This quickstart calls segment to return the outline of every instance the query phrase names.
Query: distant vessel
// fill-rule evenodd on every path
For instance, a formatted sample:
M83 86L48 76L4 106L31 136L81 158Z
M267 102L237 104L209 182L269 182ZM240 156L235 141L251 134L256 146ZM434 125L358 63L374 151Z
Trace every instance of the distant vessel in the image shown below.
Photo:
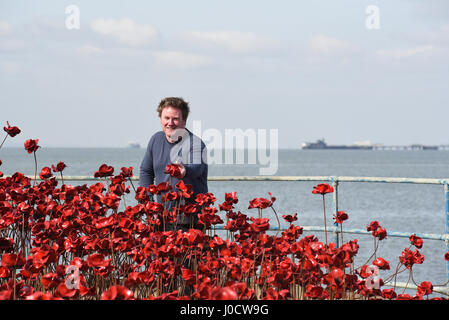
M364 144L342 145L327 145L327 144L324 139L320 139L315 142L312 143L308 142L302 144L302 149L346 149L367 150L372 150L373 146L372 145Z
M307 142L302 144L302 149L330 149L353 150L449 150L449 145L445 146L446 145L439 146L425 145L419 144L405 145L401 146L377 144L372 144L368 141L355 142L354 144L350 145L327 145L324 139L320 139L313 143Z
M129 142L128 143L128 148L141 148L140 144L136 142L132 141L131 141Z

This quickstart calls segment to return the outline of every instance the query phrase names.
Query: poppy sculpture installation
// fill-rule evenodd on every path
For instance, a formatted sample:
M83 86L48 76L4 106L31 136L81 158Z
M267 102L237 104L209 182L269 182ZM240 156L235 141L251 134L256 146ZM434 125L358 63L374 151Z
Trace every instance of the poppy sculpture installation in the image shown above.
M410 280L414 265L423 263L425 257L418 251L423 245L422 239L414 235L410 238L410 247L404 250L392 275L382 278L379 273L389 271L391 262L375 255L360 268L354 267L354 259L360 249L356 238L338 246L334 243L322 242L313 235L304 236L302 227L295 224L298 219L296 213L281 215L290 226L281 232L277 220L278 232L274 235L270 230L270 220L264 216L264 210L274 210L276 198L269 194L270 198L256 198L250 201L248 210L257 209L257 215L245 214L235 208L238 200L236 191L225 194L224 201L216 206L217 199L212 193L198 194L193 201L184 202L193 196L192 187L180 181L174 188L168 183L135 188L132 184L132 167L124 167L115 176L113 167L103 164L93 175L100 180L90 185L71 186L63 182L63 171L67 166L62 162L41 168L37 184L37 160L34 181L20 172L5 177L0 173L0 299L81 299L85 300L106 299L293 299L443 299L447 297L433 297L433 284L427 281L418 284L414 295L397 292L392 288L384 288L384 283L404 270L410 272ZM179 215L198 215L198 223L186 231L160 228L166 223L175 224ZM376 243L387 238L387 233L376 220L368 224L367 231L371 231ZM125 195L131 193L130 182L137 203L118 210ZM319 184L312 192L323 196L323 209L325 194L333 191L329 185ZM38 139L25 142L25 149L36 157ZM21 130L8 124L4 129L8 137L15 137ZM339 225L349 218L346 212L340 211L334 218ZM175 177L180 173L174 163L166 168L166 172ZM223 223L224 237L217 236L214 228ZM154 202L152 195L161 195L162 203ZM53 173L59 172L62 182L61 186ZM168 200L177 204L167 209ZM449 260L449 252L443 258Z

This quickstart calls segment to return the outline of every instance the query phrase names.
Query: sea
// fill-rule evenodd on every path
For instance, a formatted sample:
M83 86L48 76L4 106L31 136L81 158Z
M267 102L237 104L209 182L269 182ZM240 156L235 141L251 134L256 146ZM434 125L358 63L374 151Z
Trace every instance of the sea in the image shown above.
M343 228L365 229L370 222L376 220L387 230L387 239L381 240L375 257L382 257L390 263L391 270L380 271L380 278L387 279L396 268L402 251L410 246L409 238L388 237L388 231L442 234L446 233L445 195L443 185L383 183L340 182L338 192L338 209L346 212L350 218L343 223ZM278 153L276 176L336 176L381 177L434 178L442 179L449 178L449 150L324 150L280 149ZM235 209L251 216L257 216L257 209L248 209L249 201L257 197L269 198L269 191L275 197L274 208L280 220L281 228L287 228L289 224L282 219L281 215L297 213L298 219L295 224L302 226L323 226L323 203L321 195L312 194L313 186L325 181L209 181L209 190L217 199L217 204L223 202L225 192L236 192L239 199ZM63 176L92 176L102 163L115 167L115 173L119 173L121 167L133 167L134 176L139 176L139 167L145 152L144 148L40 148L36 153L39 173L41 167L55 165L62 160L67 166ZM419 284L423 281L430 281L437 286L447 282L447 273L444 255L449 249L443 240L424 240L424 245L420 251L425 257L424 264L413 266L413 278L409 278L409 272L405 271L397 275L397 281ZM34 176L34 157L22 148L3 147L0 151L0 158L2 162L0 169L5 175L11 175L17 171ZM209 164L209 176L258 176L263 165L252 164ZM373 260L368 260L375 249L372 235L356 234L344 234L344 242L357 239L360 248L354 264L356 268ZM332 215L333 211L332 194L327 194L325 198L327 225L333 225ZM266 209L263 213L264 217L270 218L270 225L275 228L279 226L273 210ZM304 231L305 235L314 234L319 240L324 242L324 232L316 231ZM94 181L64 181L72 185L96 183ZM136 204L131 193L125 200L127 205ZM333 241L333 234L329 231L328 236L329 242ZM402 293L402 289L397 289L396 293Z

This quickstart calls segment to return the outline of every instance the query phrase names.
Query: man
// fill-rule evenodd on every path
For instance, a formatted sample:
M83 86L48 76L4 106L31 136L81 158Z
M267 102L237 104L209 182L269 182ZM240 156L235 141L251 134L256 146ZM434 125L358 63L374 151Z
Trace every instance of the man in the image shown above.
M149 141L146 152L140 167L140 186L147 187L152 184L156 185L162 182L169 181L174 189L179 180L165 173L165 169L168 164L179 164L181 172L180 179L186 184L192 185L193 189L193 194L191 198L186 200L186 202L193 202L197 194L208 192L207 180L208 168L205 157L206 152L205 145L200 139L185 128L186 122L190 111L189 104L181 98L169 97L162 100L157 109L161 124L162 130L154 134ZM178 220L177 224L179 228L186 229L190 226L191 221L183 216L178 216ZM195 224L197 217L192 217ZM172 207L174 203L171 203L168 208ZM158 195L158 202L162 198Z

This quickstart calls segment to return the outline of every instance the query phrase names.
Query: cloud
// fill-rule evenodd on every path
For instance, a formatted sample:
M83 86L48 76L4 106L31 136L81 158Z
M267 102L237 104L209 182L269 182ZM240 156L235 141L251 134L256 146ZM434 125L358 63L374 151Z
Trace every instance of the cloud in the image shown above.
M91 22L91 28L96 32L102 35L108 36L115 39L121 43L131 46L137 46L149 43L155 40L157 33L153 27L146 25L140 25L128 18L124 18L120 20L111 19L97 18Z
M262 36L252 32L243 32L230 30L232 31L204 32L193 31L187 33L186 36L189 40L201 45L216 47L226 50L233 53L245 53L254 52L271 49L277 46L278 42L268 37Z
M397 49L379 50L376 52L376 56L383 59L395 59L397 60L410 58L415 57L428 57L436 55L440 53L442 49L432 45L421 45L423 46L410 47L412 48Z
M162 66L166 66L178 68L192 68L203 67L211 64L212 59L208 57L203 55L195 54L179 51L157 51L152 53L156 59L157 64Z
M84 45L80 47L79 46L78 51L79 53L87 55L99 53L101 53L103 50L95 46L88 45Z
M0 21L0 36L8 35L12 30L12 26L6 21Z
M12 74L20 72L22 70L22 66L19 63L11 61L2 61L0 64L0 70L5 73Z
M317 35L312 37L309 43L310 49L316 53L327 54L343 53L355 50L355 47L351 44L347 42L340 40L336 38L323 35Z

